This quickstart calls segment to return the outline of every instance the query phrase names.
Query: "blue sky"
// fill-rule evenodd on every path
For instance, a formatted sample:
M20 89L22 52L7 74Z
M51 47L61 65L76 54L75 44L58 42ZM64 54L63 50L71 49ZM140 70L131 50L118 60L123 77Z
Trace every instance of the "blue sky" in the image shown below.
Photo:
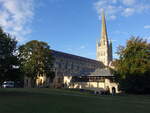
M101 22L100 17L102 9L104 9L106 14L107 25L108 37L112 39L113 45L114 58L118 57L115 55L116 49L119 45L125 45L127 39L132 36L139 36L144 38L150 40L150 0L0 0L0 26L2 26L5 31L11 34L16 37L20 44L26 43L27 41L34 40L46 41L50 45L52 49L90 58L95 59L96 55L96 40L100 40L101 26Z

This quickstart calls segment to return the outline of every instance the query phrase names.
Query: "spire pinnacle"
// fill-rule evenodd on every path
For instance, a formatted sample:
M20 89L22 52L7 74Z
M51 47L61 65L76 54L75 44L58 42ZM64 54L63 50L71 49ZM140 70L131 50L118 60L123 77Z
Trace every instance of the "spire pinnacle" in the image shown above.
M108 43L107 30L106 25L105 14L103 9L102 11L102 27L101 36L101 40L106 41Z

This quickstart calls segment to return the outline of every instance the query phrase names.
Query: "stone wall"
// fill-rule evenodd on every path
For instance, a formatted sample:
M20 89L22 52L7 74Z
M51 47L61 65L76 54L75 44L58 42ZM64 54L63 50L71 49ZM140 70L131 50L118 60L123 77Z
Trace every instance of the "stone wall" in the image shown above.
M100 80L98 81L100 82L95 81L94 83L94 81L90 82L72 82L72 77L70 76L66 76L65 75L64 80L65 87L79 89L84 89L91 90L99 92L101 91L105 91L109 90L110 93L114 92L112 91L115 87L115 92L118 93L119 93L118 88L118 84L114 82L113 82L108 78L104 77L104 81Z

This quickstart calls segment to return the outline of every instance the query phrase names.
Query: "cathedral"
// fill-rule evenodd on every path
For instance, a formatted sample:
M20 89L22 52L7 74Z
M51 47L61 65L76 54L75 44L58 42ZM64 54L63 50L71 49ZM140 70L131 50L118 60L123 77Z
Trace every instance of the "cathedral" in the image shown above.
M41 76L37 77L36 84L37 87L46 86L50 87L51 86L58 88L70 88L74 89L75 88L79 89L83 89L95 91L95 92L100 93L103 91L107 91L111 93L117 93L118 91L118 85L115 81L115 76L111 74L111 73L108 67L110 66L113 58L112 57L112 44L109 40L107 34L107 30L105 16L103 11L102 16L102 23L101 36L100 40L96 44L96 60L83 57L70 54L61 52L54 50L53 49L51 53L55 60L53 64L53 70L55 74L55 78L54 78L53 82L49 79L51 78L46 78L45 76ZM31 79L26 77L25 78L25 87L31 87Z

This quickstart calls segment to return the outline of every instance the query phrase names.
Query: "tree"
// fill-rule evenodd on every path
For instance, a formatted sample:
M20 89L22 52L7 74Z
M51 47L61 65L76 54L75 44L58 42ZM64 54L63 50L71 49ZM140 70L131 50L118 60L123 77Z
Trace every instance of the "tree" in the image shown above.
M131 39L127 41L127 43L126 47L121 46L118 48L119 60L116 61L115 66L116 70L116 74L117 74L119 78L120 86L125 92L130 93L150 93L150 44L145 40L141 38L137 37L132 37Z
M19 79L19 74L18 76L19 68L17 68L19 63L16 54L15 56L17 41L13 38L11 38L11 36L3 31L1 27L0 30L0 80L1 82L5 80L15 80Z
M52 79L54 78L54 74L52 74L52 69L53 59L51 53L50 48L47 43L38 41L36 40L34 40L29 42L24 45L20 46L19 51L19 57L21 64L21 69L25 76L30 77L32 80L33 81L32 86L36 85L34 84L36 83L34 83L38 76L46 76L51 78Z

